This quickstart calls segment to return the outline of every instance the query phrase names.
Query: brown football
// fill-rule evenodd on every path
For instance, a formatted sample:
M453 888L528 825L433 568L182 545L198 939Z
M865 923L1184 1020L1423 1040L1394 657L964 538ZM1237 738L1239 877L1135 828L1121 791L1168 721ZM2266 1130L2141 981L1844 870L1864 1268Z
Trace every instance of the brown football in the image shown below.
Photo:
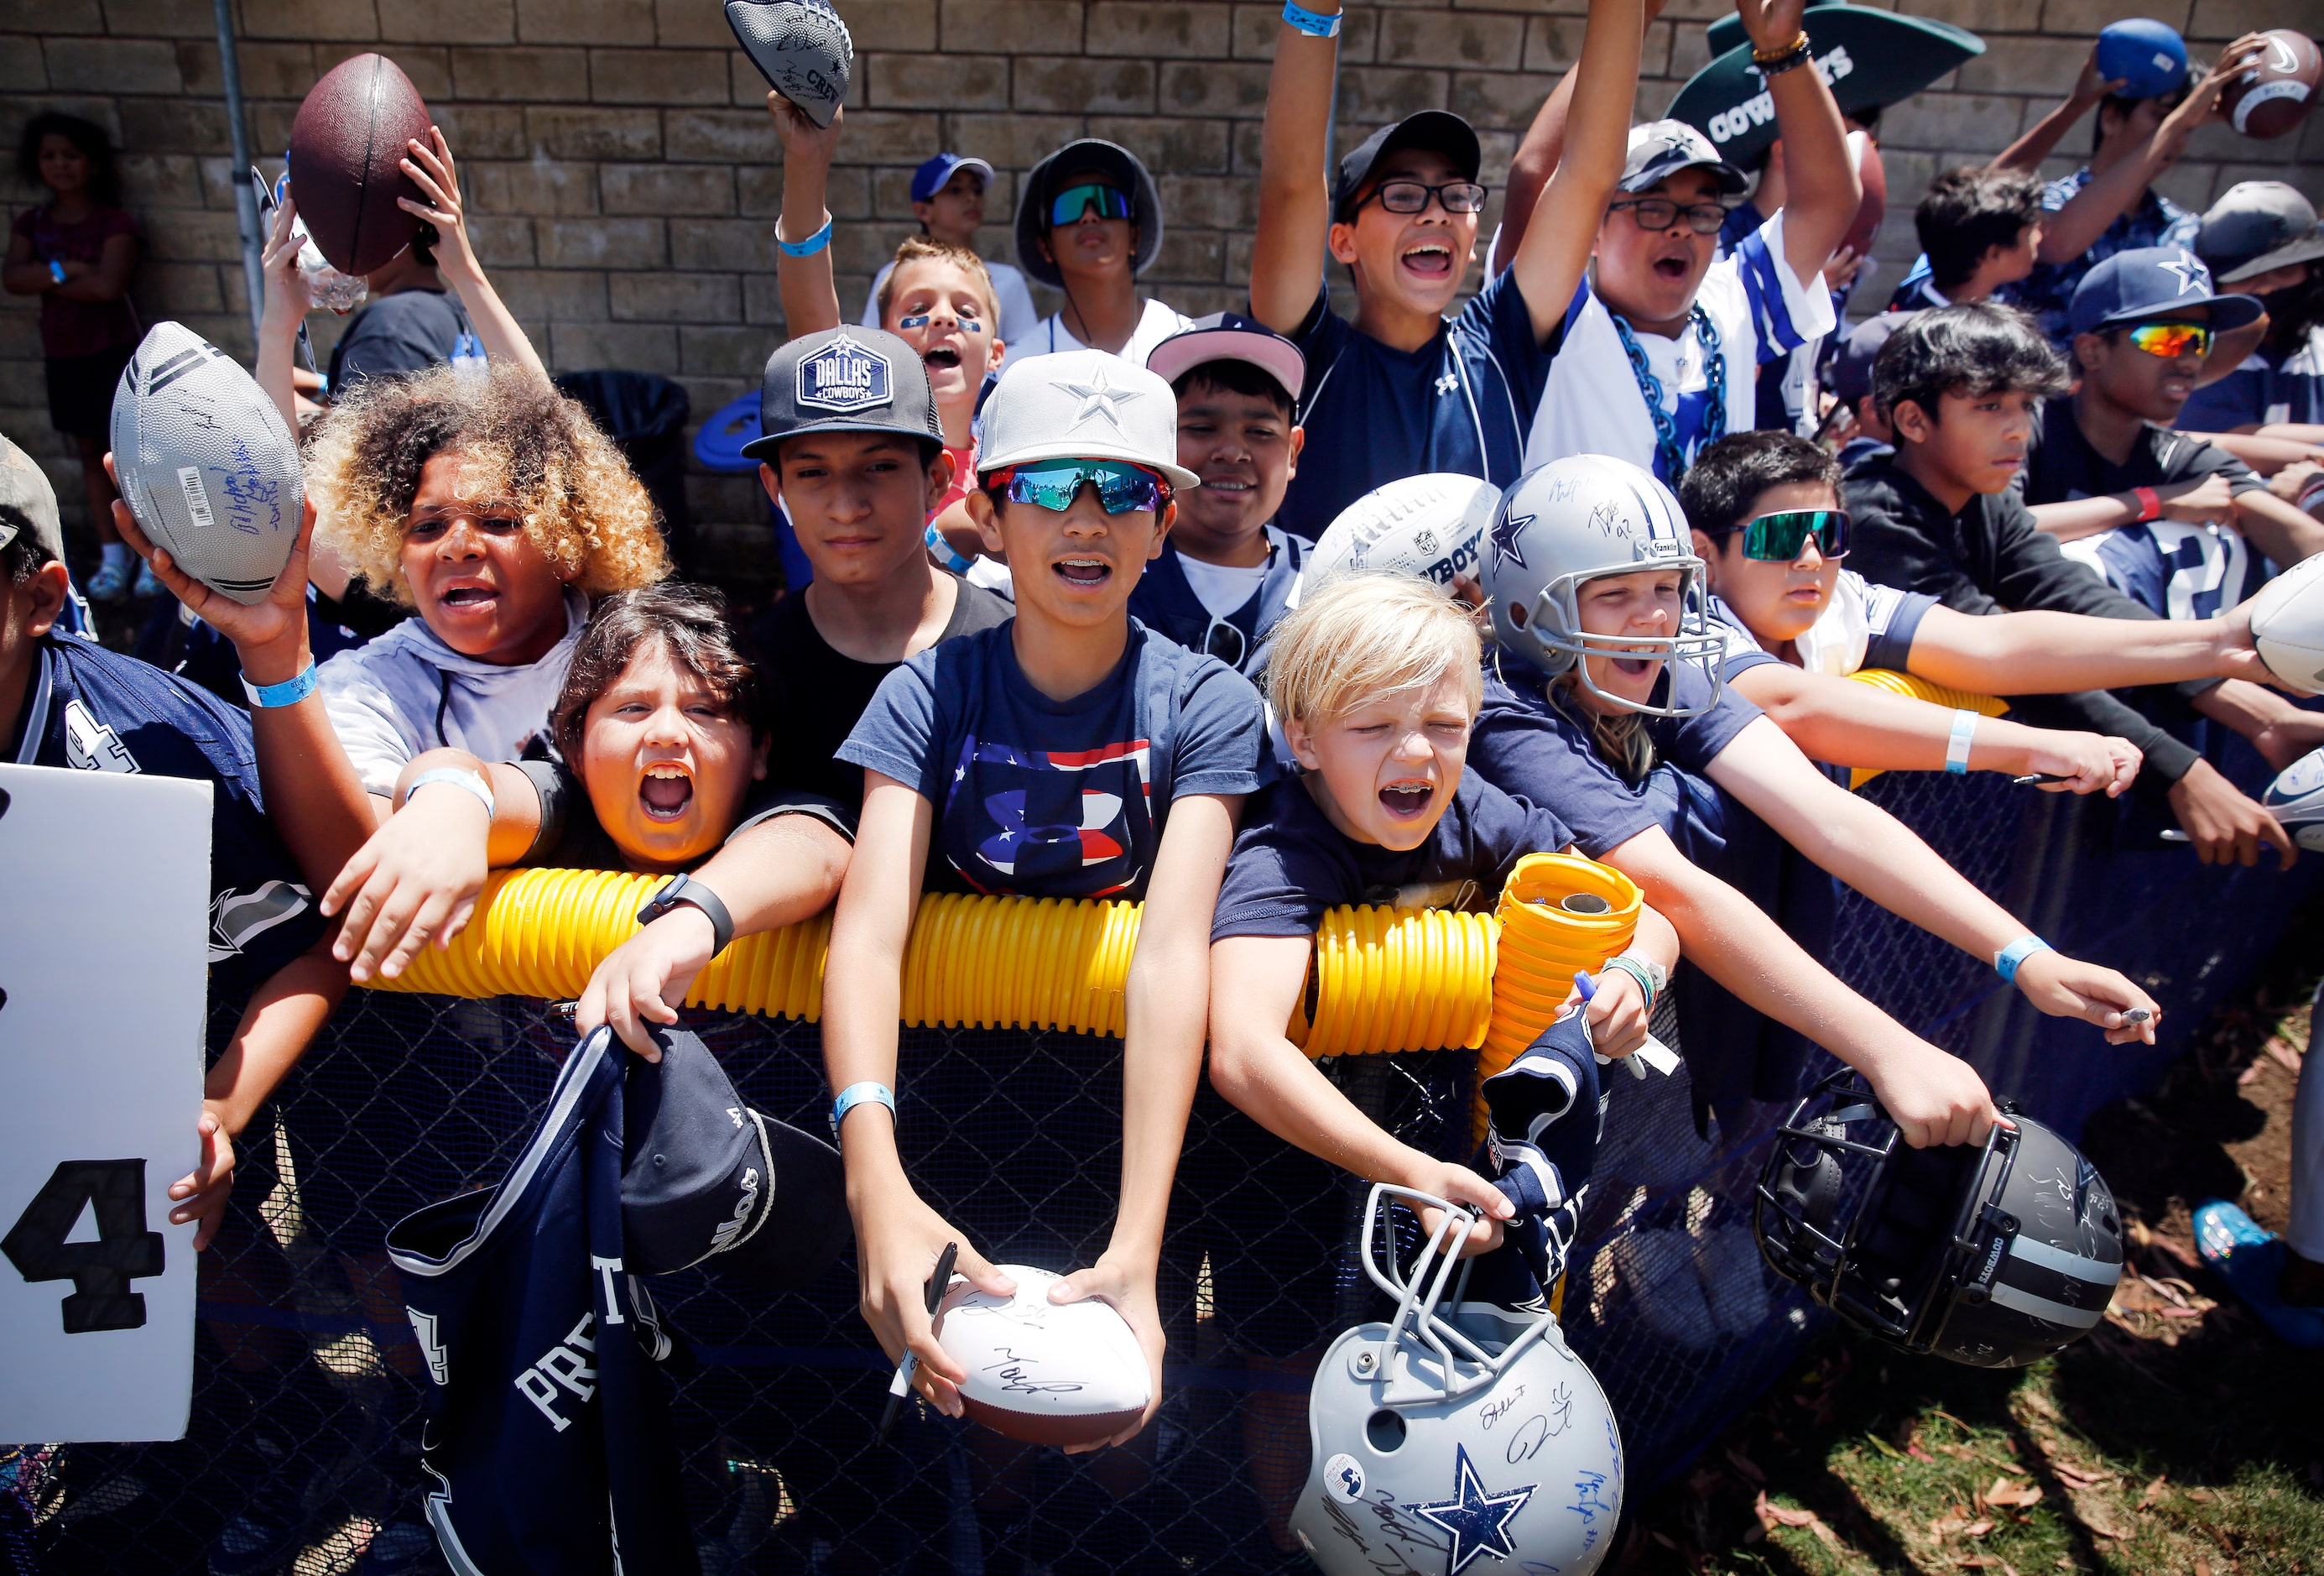
M321 78L304 98L292 125L287 160L292 197L311 238L332 266L348 274L369 274L408 246L420 221L396 204L399 196L422 200L422 193L400 167L409 139L427 140L430 125L429 112L411 82L392 60L377 53L364 53L344 61Z
M2240 73L2225 89L2222 99L2229 123L2242 134L2259 139L2277 138L2293 130L2307 115L2317 96L2320 79L2324 79L2324 60L2314 39L2293 29L2282 28L2263 34L2266 45L2256 62Z

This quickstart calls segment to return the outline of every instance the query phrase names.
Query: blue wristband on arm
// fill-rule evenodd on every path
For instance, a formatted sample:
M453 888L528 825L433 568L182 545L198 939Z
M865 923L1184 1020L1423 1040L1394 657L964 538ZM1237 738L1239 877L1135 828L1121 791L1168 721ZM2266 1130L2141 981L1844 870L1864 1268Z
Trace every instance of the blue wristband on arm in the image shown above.
M779 220L777 229L778 245L782 253L792 257L807 257L823 251L829 244L833 235L835 221L827 215L825 224L812 236L802 241L795 242L785 239L781 236Z
M896 1110L895 1096L889 1087L876 1081L866 1080L852 1084L839 1093L834 1101L831 1124L835 1136L844 1117L858 1105L874 1103L886 1107L893 1116Z
M1997 972L2006 982L2014 983L2015 974L2024 961L2034 954L2052 950L2050 943L2037 936L2028 934L2009 944L1996 954L1994 961Z
M1949 774L1964 774L1968 772L1974 731L1981 715L1974 710L1961 709L1955 711L1945 759L1945 769Z
M292 706L314 694L318 688L318 670L311 660L308 666L294 678L278 684L261 686L252 684L244 675L240 681L252 706L261 709L274 709Z
M1325 39L1335 38L1341 31L1344 14L1321 14L1306 10L1293 0L1286 0L1282 14L1283 21L1299 31L1311 36Z

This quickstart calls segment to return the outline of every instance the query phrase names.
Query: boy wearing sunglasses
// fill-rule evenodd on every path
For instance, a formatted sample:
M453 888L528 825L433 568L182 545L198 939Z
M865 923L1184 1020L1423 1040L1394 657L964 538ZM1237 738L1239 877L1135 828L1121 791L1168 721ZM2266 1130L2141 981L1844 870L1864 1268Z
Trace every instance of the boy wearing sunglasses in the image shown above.
M1851 519L1839 505L1840 467L1821 448L1787 432L1759 431L1726 438L1701 453L1679 492L1712 596L1711 610L1731 632L1724 680L1769 714L1809 756L1834 765L1871 769L1989 771L2062 777L2055 791L2120 793L2130 785L2141 758L2127 740L1959 712L1840 680L1866 667L1906 672L1972 693L2061 691L2253 674L2260 671L2246 624L2232 617L2179 623L2121 620L2043 610L1977 616L1943 607L1934 596L1874 584L1848 566Z
M2116 619L2152 620L2157 616L2064 556L2015 490L2044 399L2065 391L2065 370L2031 316L1987 301L1917 313L1891 337L1874 365L1874 398L1894 431L1896 450L1856 465L1845 477L1841 498L1851 517L1851 567L1876 583L1928 594L1957 612L1985 617L2006 610L2076 613ZM2030 696L2014 687L2004 692L2019 718L2037 725L2080 728L2129 740L2144 756L2143 777L2167 790L2170 806L2205 862L2255 863L2265 841L2287 867L2294 857L2292 840L2277 821L2190 747L2106 689ZM2242 731L2279 769L2310 748L2313 718L2256 684L2198 680L2176 686L2181 700Z
M957 1269L981 1288L1006 1294L1014 1284L992 1266L1009 1257L1068 1275L1053 1301L1102 1297L1138 1331L1160 1404L1163 1327L1155 1288L1164 1218L1202 1059L1208 996L1210 923L1242 797L1260 786L1265 731L1256 690L1225 664L1150 634L1127 609L1143 567L1160 552L1179 491L1200 485L1176 459L1174 396L1159 375L1098 350L1011 360L985 407L980 489L968 501L991 548L1011 564L1017 615L1009 624L920 654L888 678L839 755L865 775L861 838L837 905L825 978L824 1048L857 1233L863 1312L890 1356L916 1353L918 1387L939 1410L958 1417L964 1368L935 1341L922 1296L930 1266L949 1242L959 1244ZM1110 1242L1087 1268L1070 1261L1098 1238L1065 1237L964 1194L946 1197L944 1171L922 1157L924 1196L907 1175L899 1135L926 1140L922 1046L908 1047L899 1089L899 970L922 889L1145 904L1127 982L1118 1117L1107 1110L1110 1069L1086 1080L991 1080L946 1129L965 1153L1025 1148L1027 1112L1069 1132L1084 1113L1121 1125L1120 1199L1058 1202L1056 1218L1112 1222Z
M2070 306L2070 354L2080 381L2072 394L2051 402L2029 450L2021 486L2036 524L2127 595L2165 617L2203 616L2232 605L2255 583L2246 542L2284 568L2324 548L2324 525L2273 495L2241 461L2217 446L2170 430L2198 383L2217 338L2258 320L2264 309L2254 296L2214 293L2209 271L2192 253L2177 246L2117 252L2083 276Z
M1566 309L1588 261L1589 234L1553 222L1530 231L1508 270L1453 311L1472 257L1488 190L1478 180L1482 157L1476 132L1461 116L1430 109L1380 129L1329 168L1340 0L1286 5L1275 50L1263 134L1259 224L1250 272L1250 315L1299 346L1309 372L1299 419L1312 439L1277 521L1288 532L1314 539L1355 499L1389 481L1432 471L1471 475L1504 487L1517 479L1528 421L1565 331ZM1640 0L1593 0L1585 27L1581 88L1573 97L1572 151L1537 199L1559 211L1596 210L1612 191L1637 79L1643 29ZM1333 259L1348 268L1356 293L1352 320L1334 313L1322 272Z
M1157 255L1165 231L1158 191L1146 166L1130 151L1103 139L1085 138L1066 144L1037 164L1021 183L1014 226L1015 246L1027 275L1065 294L1065 305L1012 349L1019 357L1098 348L1141 367L1155 345L1188 326L1190 320L1158 300L1139 296L1135 282Z

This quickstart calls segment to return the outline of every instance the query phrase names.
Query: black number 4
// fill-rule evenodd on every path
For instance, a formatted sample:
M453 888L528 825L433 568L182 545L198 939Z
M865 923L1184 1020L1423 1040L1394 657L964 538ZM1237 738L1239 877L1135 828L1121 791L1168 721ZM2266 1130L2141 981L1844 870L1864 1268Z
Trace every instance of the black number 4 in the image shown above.
M62 1300L61 1315L65 1333L141 1328L146 1321L144 1296L128 1290L131 1279L161 1275L164 1264L164 1238L146 1227L144 1159L61 1162L0 1242L0 1250L28 1283L70 1279L76 1290ZM93 1205L99 1240L69 1242L65 1239L84 1210Z

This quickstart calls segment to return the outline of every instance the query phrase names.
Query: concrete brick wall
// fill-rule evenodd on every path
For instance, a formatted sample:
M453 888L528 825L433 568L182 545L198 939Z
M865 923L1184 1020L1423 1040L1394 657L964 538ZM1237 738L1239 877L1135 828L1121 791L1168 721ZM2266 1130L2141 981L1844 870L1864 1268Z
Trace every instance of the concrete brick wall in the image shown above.
M494 280L555 369L625 366L668 374L687 385L697 420L749 387L783 329L771 264L781 171L760 78L733 44L717 0L237 0L239 54L254 146L274 172L299 99L319 74L347 55L377 48L403 66L445 126L461 163L480 251ZM1139 152L1160 179L1169 236L1148 286L1189 313L1226 308L1242 298L1255 210L1259 122L1279 7L1272 4L1093 0L839 0L858 45L844 160L831 186L844 304L859 308L872 272L912 226L909 169L938 146L982 153L1003 172L988 203L985 250L1005 258L1017 174L1069 135L1106 135ZM237 351L249 345L212 10L204 0L0 0L0 116L12 131L38 108L64 107L107 125L124 152L128 199L152 243L134 297L147 317L176 316ZM1343 30L1339 137L1349 146L1382 121L1429 106L1465 114L1482 132L1489 181L1498 183L1524 125L1579 48L1582 0L1409 0L1357 6ZM1910 208L1939 168L1992 153L2044 113L2071 82L2090 33L2118 9L2098 0L1929 0L1911 8L1978 30L1989 51L1922 98L1891 111L1881 130L1892 207L1877 251L1891 283L1913 252ZM2162 186L2197 208L2236 180L2276 175L2324 199L2324 116L2282 142L2255 143L2209 127ZM36 326L30 302L0 297L0 428L57 464L60 496L77 517L79 488L47 427ZM1707 56L1702 23L1727 8L1717 0L1673 0L1648 39L1638 113L1655 115ZM2140 8L2182 29L2204 56L2245 28L2297 21L2298 0L2144 0ZM737 573L763 561L751 485L702 475L692 481L697 513L724 533ZM34 199L7 176L12 214Z

